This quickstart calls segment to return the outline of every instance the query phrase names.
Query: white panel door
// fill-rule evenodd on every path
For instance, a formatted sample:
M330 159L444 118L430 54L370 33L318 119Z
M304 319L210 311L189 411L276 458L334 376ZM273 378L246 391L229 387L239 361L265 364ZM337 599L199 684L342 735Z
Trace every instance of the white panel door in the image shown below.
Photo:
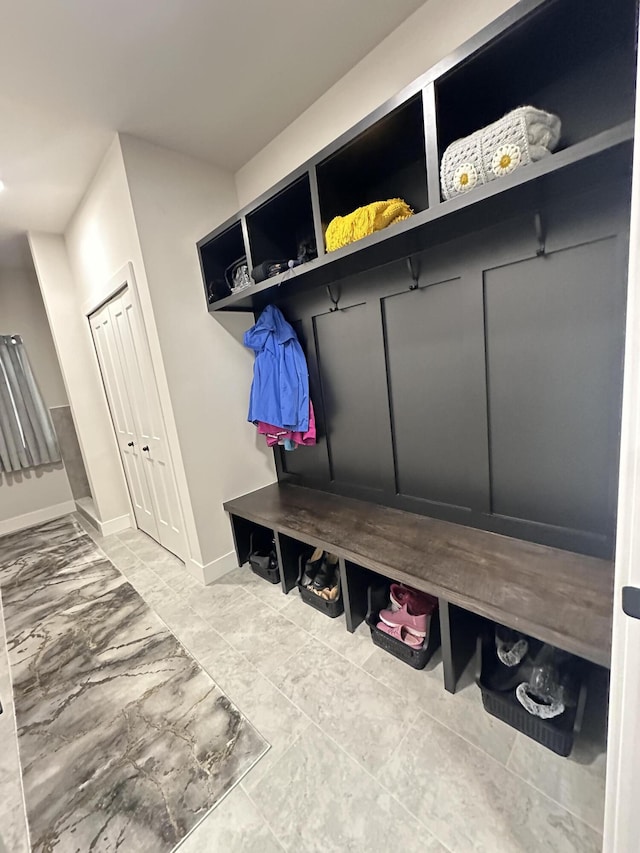
M184 556L185 549L184 536L177 491L165 433L147 339L132 292L127 287L123 293L109 304L110 312L121 356L125 380L132 401L133 416L138 437L142 445L142 458L156 514L159 540L163 546L180 556Z
M123 379L120 356L114 336L110 311L108 304L91 316L90 321L95 347L127 481L137 525L142 530L157 540L159 536L155 513L144 469L142 448L139 442L129 398Z

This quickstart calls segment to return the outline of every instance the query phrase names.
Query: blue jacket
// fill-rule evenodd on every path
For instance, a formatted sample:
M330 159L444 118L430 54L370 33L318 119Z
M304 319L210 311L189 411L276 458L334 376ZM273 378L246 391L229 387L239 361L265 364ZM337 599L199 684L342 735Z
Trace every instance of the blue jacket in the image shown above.
M295 332L277 307L269 305L263 311L255 325L244 334L244 344L255 352L254 374L250 397L248 419L251 423L260 421L288 430L306 432L309 427L309 392L308 371L305 357Z

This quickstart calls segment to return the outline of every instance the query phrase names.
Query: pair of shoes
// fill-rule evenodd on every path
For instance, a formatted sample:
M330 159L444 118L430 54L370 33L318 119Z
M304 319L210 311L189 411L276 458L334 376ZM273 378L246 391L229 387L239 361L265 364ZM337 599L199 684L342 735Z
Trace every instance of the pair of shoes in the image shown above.
M327 600L336 600L338 593L338 557L332 554L324 552L321 548L317 548L306 562L304 571L301 580L301 585L312 590Z
M421 648L423 644L424 639L411 633L407 627L402 625L391 627L382 621L378 621L377 628L387 634L399 640L413 648Z
M495 636L496 652L497 656L502 664L511 668L519 665L527 654L529 648L527 639L521 634L515 631L502 626L496 626Z
M427 630L430 618L438 605L437 599L427 594L396 584L391 585L391 608L380 611L379 620L389 628L398 630L400 634L396 637L409 645L416 645L412 642L408 642L407 637L419 638L419 646L427 635Z
M313 582L321 566L324 556L324 552L321 548L316 548L305 564L305 568L300 582L303 587L310 588L313 584Z
M334 586L325 588L320 590L313 590L315 593L325 600L330 601L335 601L339 596L339 584L336 582Z
M428 612L435 599L428 594L400 584L392 583L390 589L390 609L395 612L400 610L404 605L408 605L412 611L417 612L424 610Z

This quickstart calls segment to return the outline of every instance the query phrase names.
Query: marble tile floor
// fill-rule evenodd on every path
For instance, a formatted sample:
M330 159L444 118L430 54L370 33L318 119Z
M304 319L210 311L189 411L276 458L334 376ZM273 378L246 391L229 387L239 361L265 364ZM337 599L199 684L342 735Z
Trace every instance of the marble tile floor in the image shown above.
M0 578L13 709L18 728L19 756L32 850L36 853L112 852L127 849L170 853L267 751L270 747L110 560L73 519L63 518L0 539Z
M416 672L372 645L366 627L349 636L341 619L331 621L302 603L294 591L287 596L242 568L205 588L189 576L179 561L137 530L103 538L87 527L88 532L205 669L271 745L271 749L181 844L176 853L241 853L281 851L343 853L371 848L415 851L509 853L596 853L601 850L604 794L604 713L606 684L596 678L592 693L599 692L602 701L590 703L582 737L570 759L561 759L484 712L478 689L471 683L453 696L443 691L441 665L436 658L424 672Z

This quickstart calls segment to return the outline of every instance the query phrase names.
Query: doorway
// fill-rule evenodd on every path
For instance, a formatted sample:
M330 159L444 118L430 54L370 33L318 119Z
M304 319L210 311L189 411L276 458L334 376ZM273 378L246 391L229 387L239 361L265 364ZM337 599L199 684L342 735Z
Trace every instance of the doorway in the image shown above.
M130 287L126 286L88 317L132 504L137 526L171 552L184 560L186 549L177 490L170 458L148 343L137 303Z

